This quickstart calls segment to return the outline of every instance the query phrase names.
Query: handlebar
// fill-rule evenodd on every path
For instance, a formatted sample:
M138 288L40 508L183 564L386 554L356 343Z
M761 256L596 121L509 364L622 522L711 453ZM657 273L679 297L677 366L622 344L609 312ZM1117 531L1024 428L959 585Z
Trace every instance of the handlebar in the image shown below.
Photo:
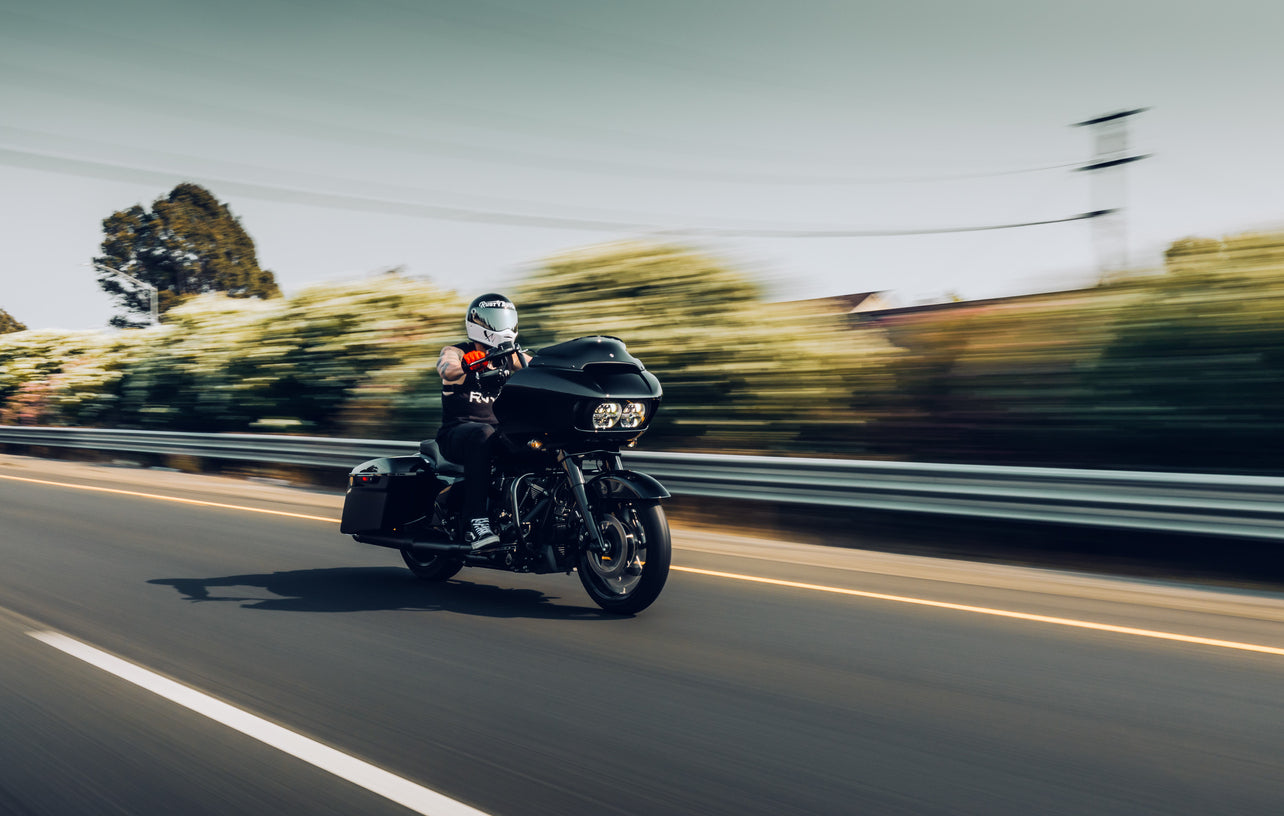
M514 343L511 344L506 344L496 347L489 352L482 358L481 362L486 362L496 358L515 353L524 353L526 350Z
M499 346L492 349L482 357L472 363L471 369L468 364L464 365L466 371L475 371L483 365L493 360L515 353L525 353L526 350L514 343ZM501 369L494 369L497 371L504 371Z

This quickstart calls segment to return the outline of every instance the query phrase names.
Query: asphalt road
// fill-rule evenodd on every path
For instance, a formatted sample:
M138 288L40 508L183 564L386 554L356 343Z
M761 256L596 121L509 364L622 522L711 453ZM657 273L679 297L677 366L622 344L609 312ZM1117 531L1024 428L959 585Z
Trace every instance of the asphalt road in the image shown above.
M412 812L388 797L389 784L426 812L449 813L464 805L491 814L1277 814L1284 811L1284 595L748 540L688 529L676 532L675 571L657 605L632 619L600 614L572 576L523 576L469 569L444 586L418 583L392 551L357 544L336 531L340 497L266 484L0 456L0 814L391 814ZM239 708L252 729L288 729L303 746L293 753L200 712L86 661L91 649ZM234 505L226 508L158 499L134 492Z

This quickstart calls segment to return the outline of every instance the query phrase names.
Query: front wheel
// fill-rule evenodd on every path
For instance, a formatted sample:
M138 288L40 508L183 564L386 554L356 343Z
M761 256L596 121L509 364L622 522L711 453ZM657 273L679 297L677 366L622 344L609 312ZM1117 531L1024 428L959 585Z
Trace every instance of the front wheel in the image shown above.
M457 574L463 566L463 562L440 554L417 554L409 546L400 551L406 565L419 579L432 582L439 582L447 580Z
M642 611L654 602L665 585L671 561L671 540L665 512L658 505L638 506L628 501L594 509L598 524L608 549L604 554L586 548L581 554L578 566L579 577L592 600L606 611L621 614L632 614Z

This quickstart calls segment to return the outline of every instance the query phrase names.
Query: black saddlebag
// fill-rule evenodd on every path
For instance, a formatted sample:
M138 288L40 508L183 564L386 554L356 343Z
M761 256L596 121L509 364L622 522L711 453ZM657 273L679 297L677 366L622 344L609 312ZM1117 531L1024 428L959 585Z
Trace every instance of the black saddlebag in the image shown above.
M390 534L398 527L432 514L434 497L447 484L438 477L431 462L419 455L368 460L351 471L342 515L340 532L345 534L378 533Z

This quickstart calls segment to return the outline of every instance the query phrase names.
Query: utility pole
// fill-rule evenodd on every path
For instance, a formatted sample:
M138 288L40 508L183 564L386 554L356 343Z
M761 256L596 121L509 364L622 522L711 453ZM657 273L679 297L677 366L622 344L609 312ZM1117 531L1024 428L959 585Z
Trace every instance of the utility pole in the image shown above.
M92 265L101 271L123 277L149 292L150 312L150 321L152 326L159 325L158 308L158 288L141 280L136 277L107 265L96 262Z
M1150 156L1129 153L1128 119L1150 108L1139 108L1109 114L1076 123L1073 127L1090 127L1094 133L1095 153L1090 162L1074 169L1090 174L1090 192L1093 210L1104 212L1103 216L1093 219L1093 240L1098 262L1100 279L1104 281L1111 273L1122 271L1128 267L1128 237L1126 207L1127 190L1123 167Z

